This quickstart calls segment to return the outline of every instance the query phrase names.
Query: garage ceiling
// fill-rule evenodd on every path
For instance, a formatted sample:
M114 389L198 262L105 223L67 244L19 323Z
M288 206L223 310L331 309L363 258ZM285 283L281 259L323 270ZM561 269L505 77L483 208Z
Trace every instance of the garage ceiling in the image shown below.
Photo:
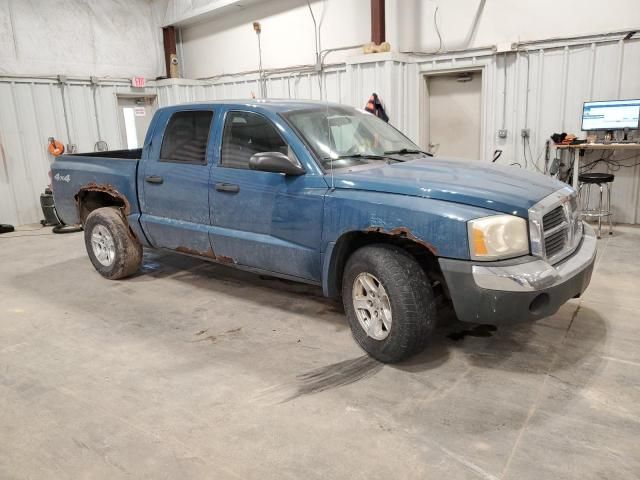
M184 26L197 23L215 18L247 7L251 5L259 3L260 0L169 0L164 19L164 26Z

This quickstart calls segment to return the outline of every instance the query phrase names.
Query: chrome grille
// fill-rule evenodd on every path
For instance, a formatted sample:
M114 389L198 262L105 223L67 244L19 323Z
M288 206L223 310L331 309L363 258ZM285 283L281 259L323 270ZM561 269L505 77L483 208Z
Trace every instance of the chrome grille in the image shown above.
M566 229L559 230L545 237L545 252L547 257L552 257L562 250L564 248L567 241L567 234Z
M543 216L543 227L545 232L546 232L556 227L564 222L565 220L564 208L561 206L559 206Z
M580 212L578 211L575 191L569 187L565 187L548 196L529 209L529 217L531 248L533 254L544 258L552 264L558 262L573 252L582 239L582 223L580 219Z
M568 240L568 223L565 209L563 204L544 214L542 224L543 228L545 253L547 258L552 257L563 250Z

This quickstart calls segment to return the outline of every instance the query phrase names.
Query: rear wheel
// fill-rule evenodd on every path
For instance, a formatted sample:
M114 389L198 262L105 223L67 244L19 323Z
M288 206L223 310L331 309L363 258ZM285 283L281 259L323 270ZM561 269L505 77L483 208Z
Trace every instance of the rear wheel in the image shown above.
M90 260L98 272L106 278L115 280L129 276L138 271L142 261L142 246L133 236L119 210L114 207L104 207L92 211L88 216L84 225L85 244Z
M385 363L391 363L403 360L423 350L436 322L436 306L432 289L429 280L416 260L404 250L395 246L383 244L376 244L361 248L352 254L347 263L343 274L342 295L346 314L355 340L371 356Z

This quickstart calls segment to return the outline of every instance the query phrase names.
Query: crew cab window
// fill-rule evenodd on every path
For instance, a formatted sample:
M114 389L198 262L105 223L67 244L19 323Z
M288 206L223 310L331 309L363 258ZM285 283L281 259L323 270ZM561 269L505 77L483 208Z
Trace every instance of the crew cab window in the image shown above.
M206 153L213 112L201 110L195 110L193 111L187 111L177 112L172 115L167 125L162 144L160 156L160 161L195 164L206 164Z
M255 153L270 152L278 152L289 155L288 146L271 122L267 119L260 115L248 112L232 112L227 113L223 133L221 160L221 165L232 168L249 169L249 160Z

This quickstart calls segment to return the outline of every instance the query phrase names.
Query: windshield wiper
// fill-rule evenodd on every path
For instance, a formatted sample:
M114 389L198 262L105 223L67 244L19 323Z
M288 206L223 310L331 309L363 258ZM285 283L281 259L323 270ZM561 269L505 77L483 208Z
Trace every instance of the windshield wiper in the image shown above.
M340 155L336 157L324 157L323 160L327 160L332 161L336 160L357 158L368 159L383 160L387 160L387 157L379 155L371 154L367 154L355 153L357 154L352 154Z
M418 153L424 154L429 156L433 156L434 155L428 152L416 149L412 149L402 148L402 149L387 151L384 152L385 155L401 154L420 154Z
M388 164L391 164L393 162L404 162L404 160L397 158L390 157L385 155L367 154L362 154L359 153L355 154L348 154L342 155L335 157L324 157L322 160L333 164L333 161L345 159L361 159L380 160L384 161Z

